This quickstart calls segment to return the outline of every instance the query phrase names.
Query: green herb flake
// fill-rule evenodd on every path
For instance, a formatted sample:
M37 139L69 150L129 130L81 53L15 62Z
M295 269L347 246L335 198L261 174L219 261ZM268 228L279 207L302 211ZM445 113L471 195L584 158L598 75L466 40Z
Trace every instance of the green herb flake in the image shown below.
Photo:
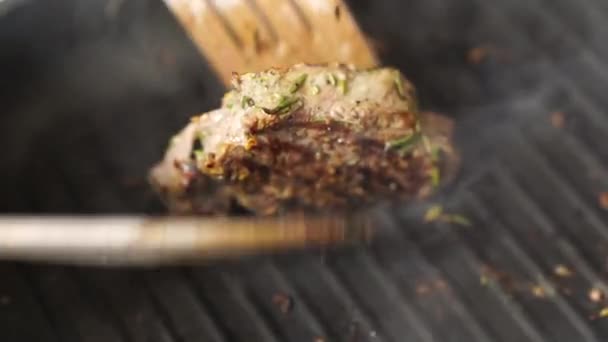
M199 131L197 134L197 138L199 141L201 145L203 145L205 137L205 134L204 133Z
M454 214L446 213L441 205L436 204L429 207L425 213L424 217L424 221L428 223L433 222L441 222L450 224L454 224L468 227L472 225L471 221L466 217L462 215L458 214Z
M336 83L336 78L333 74L329 73L327 76L327 81L329 85L334 86L335 86L337 82Z
M195 157L196 160L200 160L203 159L204 153L205 152L201 149L196 149L198 150L194 150L193 153Z
M385 145L385 150L396 150L403 154L409 153L416 145L421 138L421 135L417 133L414 133L399 139L387 142Z
M261 108L265 113L271 115L279 115L286 114L298 108L303 105L302 101L297 97L292 97L282 96L279 100L279 102L276 107L270 109L268 108Z
M290 87L289 90L290 93L296 93L302 86L305 82L307 78L308 75L306 74L301 74Z
M401 75L397 72L395 76L394 81L395 87L400 98L402 99L406 99L406 95L404 87L403 82Z
M241 106L243 109L254 106L255 104L254 100L251 97L247 96L243 96L241 102Z
M427 210L424 216L424 221L427 222L432 222L437 220L442 216L443 212L443 207L440 205L434 205L427 209Z
M439 168L435 166L430 170L430 174L429 174L431 179L431 183L434 188L439 187L440 183L440 170Z
M436 146L434 146L431 151L431 160L435 163L439 162L442 150L440 147Z
M458 214L451 214L446 216L444 220L449 223L455 224L468 227L472 225L471 221L466 217L462 215Z
M311 95L316 95L320 93L320 89L319 87L315 85L310 88L310 91Z
M347 83L346 79L340 79L337 81L337 85L338 89L342 95L344 95L346 94L348 89L347 88Z

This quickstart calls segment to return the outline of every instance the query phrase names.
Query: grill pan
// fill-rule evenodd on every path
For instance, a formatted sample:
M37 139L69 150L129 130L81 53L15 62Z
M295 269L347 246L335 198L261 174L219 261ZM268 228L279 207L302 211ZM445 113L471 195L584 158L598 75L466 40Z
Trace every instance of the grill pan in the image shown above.
M385 208L378 222L389 233L366 248L265 257L188 267L112 270L13 263L0 263L0 334L5 341L316 341L529 341L604 341L608 336L608 323L602 316L605 300L590 295L595 290L606 293L607 213L597 198L606 188L608 153L602 148L608 127L606 89L606 4L600 0L424 1L353 1L348 2L364 32L382 42L382 63L399 67L418 85L422 107L449 114L458 121L457 141L465 156L460 180L435 199L451 211L463 213L473 221L471 228L422 224L418 208L399 206ZM165 7L158 1L124 1L112 17L107 15L106 1L26 1L4 14L0 23L2 74L7 81L3 85L2 142L7 148L0 168L3 193L0 204L5 213L159 213L161 209L138 177L161 155L164 143L192 114L216 105L222 88ZM289 297L294 307L285 314L273 300L279 293Z

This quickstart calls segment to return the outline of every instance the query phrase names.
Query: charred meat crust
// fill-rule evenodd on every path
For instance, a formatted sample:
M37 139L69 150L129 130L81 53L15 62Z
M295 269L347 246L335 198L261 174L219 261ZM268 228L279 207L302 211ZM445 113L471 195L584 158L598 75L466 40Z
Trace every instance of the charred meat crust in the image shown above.
M386 68L358 71L343 65L317 66L299 65L287 70L272 70L233 77L234 90L225 95L221 108L197 117L175 138L162 162L153 169L150 180L174 213L191 214L227 214L235 205L260 215L270 215L289 210L315 210L352 208L388 198L410 199L428 196L439 183L439 177L446 170L453 171L457 158L451 144L452 122L433 113L421 115L417 112L413 87L398 71Z

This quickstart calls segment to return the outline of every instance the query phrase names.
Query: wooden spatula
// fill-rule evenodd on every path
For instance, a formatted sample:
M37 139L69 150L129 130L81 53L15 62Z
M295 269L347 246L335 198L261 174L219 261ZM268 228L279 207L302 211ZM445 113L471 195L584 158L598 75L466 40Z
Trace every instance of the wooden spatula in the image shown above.
M346 4L341 0L164 0L223 81L228 84L233 73L261 71L270 67L284 67L299 63L322 63L335 62L348 63L363 68L375 66L379 61L358 27Z

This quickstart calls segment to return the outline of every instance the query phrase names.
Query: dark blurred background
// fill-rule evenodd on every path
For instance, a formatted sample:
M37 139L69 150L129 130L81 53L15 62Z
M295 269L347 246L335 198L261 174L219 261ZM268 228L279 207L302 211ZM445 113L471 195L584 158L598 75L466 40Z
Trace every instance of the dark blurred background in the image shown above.
M576 341L602 342L608 339L608 151L605 147L608 134L608 2L601 0L348 0L361 26L377 47L385 64L397 66L417 85L423 109L439 111L457 120L457 145L465 159L456 185L435 199L472 221L471 227L421 223L421 212L410 215L407 206L392 208L378 224L391 232L388 238L375 240L370 246L318 254L306 253L257 258L196 267L110 270L0 262L0 341L139 341L352 342L455 341L459 342ZM164 211L146 185L147 169L160 158L168 140L192 115L218 105L223 88L160 0L5 0L0 2L0 161L0 212L126 213ZM283 293L295 302L292 313L284 314L273 299Z
M5 148L0 159L0 212L54 212L99 213L157 212L163 209L146 186L146 170L160 158L170 136L186 123L189 117L218 105L223 89L204 60L160 0L56 0L52 1L15 0L4 2L0 18L0 58L1 92L0 140ZM464 111L519 96L537 88L538 79L522 70L536 62L536 52L520 47L514 51L509 40L496 35L496 25L488 26L491 21L473 1L385 1L351 0L349 4L364 30L381 53L383 62L400 68L418 87L423 108L441 111L453 116L464 115ZM540 44L545 53L564 55L571 53L560 32L536 30L533 21L522 12L519 19L533 31L535 44ZM587 38L583 25L580 34ZM476 55L470 49L480 48Z
M7 148L0 161L1 188L0 210L6 212L53 212L108 213L154 211L160 209L147 189L146 170L160 158L170 136L178 131L192 115L218 105L223 89L185 34L161 1L62 1L13 1L14 7L0 15L0 73L2 77L0 129L0 139Z

